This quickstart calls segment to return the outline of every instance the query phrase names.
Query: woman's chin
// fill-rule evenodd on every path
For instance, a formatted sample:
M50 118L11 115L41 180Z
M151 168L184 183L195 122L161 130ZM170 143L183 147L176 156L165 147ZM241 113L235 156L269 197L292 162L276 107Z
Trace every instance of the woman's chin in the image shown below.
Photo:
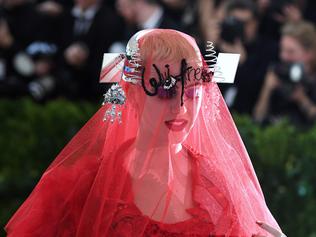
M180 131L172 132L169 133L169 138L170 144L182 144L187 138L189 133L188 131L184 129L185 130Z

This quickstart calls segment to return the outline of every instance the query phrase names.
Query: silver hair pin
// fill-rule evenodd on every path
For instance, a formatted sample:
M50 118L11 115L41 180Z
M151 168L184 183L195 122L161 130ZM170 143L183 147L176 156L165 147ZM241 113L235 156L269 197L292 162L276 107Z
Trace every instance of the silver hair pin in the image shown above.
M117 118L119 123L122 123L122 112L120 111L117 112L116 109L121 106L125 104L126 98L125 93L121 86L117 83L112 85L109 89L104 95L104 100L102 104L103 105L108 104L112 104L111 108L107 109L105 113L103 120L104 121L110 120L112 124Z
M140 82L141 78L138 74L137 76L137 72L140 73L141 62L140 51L137 38L137 35L134 35L129 41L126 48L126 53L127 59L129 62L129 67L125 67L124 70L126 70L131 73L129 76L123 75L122 79L128 82L130 82L134 84L136 84Z

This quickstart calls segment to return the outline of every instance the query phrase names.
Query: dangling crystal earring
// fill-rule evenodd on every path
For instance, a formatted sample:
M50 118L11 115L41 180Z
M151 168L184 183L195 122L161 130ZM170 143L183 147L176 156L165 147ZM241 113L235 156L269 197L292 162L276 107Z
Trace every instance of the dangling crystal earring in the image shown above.
M112 124L117 118L119 123L122 123L122 112L120 111L116 112L117 107L121 107L125 103L126 99L125 93L121 86L117 83L112 85L109 89L104 95L104 100L102 104L103 105L108 104L112 104L111 108L107 109L104 116L103 121L108 121L109 119Z

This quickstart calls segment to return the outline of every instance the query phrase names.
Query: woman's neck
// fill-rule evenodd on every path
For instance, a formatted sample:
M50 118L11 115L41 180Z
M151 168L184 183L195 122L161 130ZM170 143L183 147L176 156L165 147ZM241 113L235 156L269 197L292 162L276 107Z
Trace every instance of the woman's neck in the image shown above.
M171 144L167 143L163 144L155 144L151 145L147 144L148 145L137 143L136 144L136 151L139 153L148 153L164 155L177 154L182 150L182 145L181 143L175 144Z

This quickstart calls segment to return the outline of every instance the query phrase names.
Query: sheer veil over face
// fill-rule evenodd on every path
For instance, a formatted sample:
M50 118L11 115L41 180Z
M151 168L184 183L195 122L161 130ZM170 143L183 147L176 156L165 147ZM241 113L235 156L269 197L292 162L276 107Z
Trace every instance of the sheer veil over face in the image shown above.
M267 207L258 181L249 157L217 85L205 72L207 68L194 39L186 34L173 30L155 30L141 31L132 38L127 47L127 57L124 68L112 77L123 77L119 84L126 93L126 103L121 106L122 123L103 121L104 114L111 108L111 104L104 105L79 132L58 156L46 171L38 185L27 200L10 221L5 229L16 236L39 236L33 233L54 233L48 237L63 236L91 237L108 236L131 236L136 237L151 236L155 233L160 236L250 236L257 233L267 236L271 235L262 232L255 221L259 220L280 229ZM138 57L130 58L131 51ZM133 77L133 82L127 81L128 77Z
M139 125L135 142L129 149L129 155L125 160L126 168L133 178L133 189L137 206L145 214L156 220L161 220L172 223L191 218L185 209L193 207L191 188L192 179L189 174L191 167L187 151L183 149L182 144L189 135L200 112L203 94L202 81L195 80L188 72L183 72L182 62L185 58L188 68L202 68L202 61L200 53L191 45L189 41L177 32L172 31L168 34L153 31L146 34L139 40L141 60L144 84L131 86L129 92L127 100L133 101L137 116ZM146 94L143 87L150 91L156 89L151 87L150 81L153 77L158 82L160 74L163 78L178 77L182 73L184 78L183 84L179 81L169 90L160 86L156 95L150 96ZM176 192L170 190L170 185L174 185L176 181L181 189ZM175 170L169 168L173 166ZM180 157L183 159L175 160Z
M185 95L184 104L180 106L181 100L179 95L177 95L173 98L168 99L164 99L157 97L148 98L144 107L140 123L140 133L138 134L141 144L145 144L149 141L148 138L152 138L154 134L157 140L155 144L156 147L180 144L185 141L191 130L198 115L201 104L203 93L200 85L193 85L188 88L185 88Z
M172 91L172 96L164 95L169 91L163 91L161 87L159 95L145 98L146 103L143 107L141 126L139 139L144 139L141 143L147 143L143 141L149 141L147 137L157 137L156 146L168 145L181 143L185 140L193 126L194 122L197 117L201 104L202 96L201 81L194 81L194 78L187 78L192 75L185 74L185 83L183 92L183 104L181 105L181 86L179 82ZM181 60L186 59L189 67L196 68L202 68L202 60L199 51L191 45L189 41L182 36L177 32L172 32L168 35L162 34L158 31L145 34L141 41L140 57L142 58L143 65L146 65L145 70L144 79L146 87L150 87L148 84L149 78L158 78L160 74L165 75L168 73L173 76L181 74Z
M268 219L273 225L278 226L265 205L263 195L246 151L217 86L212 80L206 82L201 79L200 73L205 65L201 55L194 41L191 37L175 31L152 30L140 33L139 44L144 83L142 87L138 85L128 85L128 101L134 104L135 112L137 118L134 142L128 148L128 154L124 160L126 169L133 179L132 185L135 203L142 213L157 221L168 223L175 223L193 218L189 211L197 206L204 206L208 212L219 233L228 233L224 221L236 221L250 229L257 230L255 219ZM157 82L161 74L166 79L168 75L177 76L182 73L181 64L184 58L187 64L183 87L179 80L174 89L167 91L160 87L155 95L148 95L145 91L153 92L155 88L151 81L153 77ZM197 176L202 175L202 170L197 171L197 166L204 167L204 181L197 186L204 188L194 188L199 179ZM227 210L231 213L227 216Z

